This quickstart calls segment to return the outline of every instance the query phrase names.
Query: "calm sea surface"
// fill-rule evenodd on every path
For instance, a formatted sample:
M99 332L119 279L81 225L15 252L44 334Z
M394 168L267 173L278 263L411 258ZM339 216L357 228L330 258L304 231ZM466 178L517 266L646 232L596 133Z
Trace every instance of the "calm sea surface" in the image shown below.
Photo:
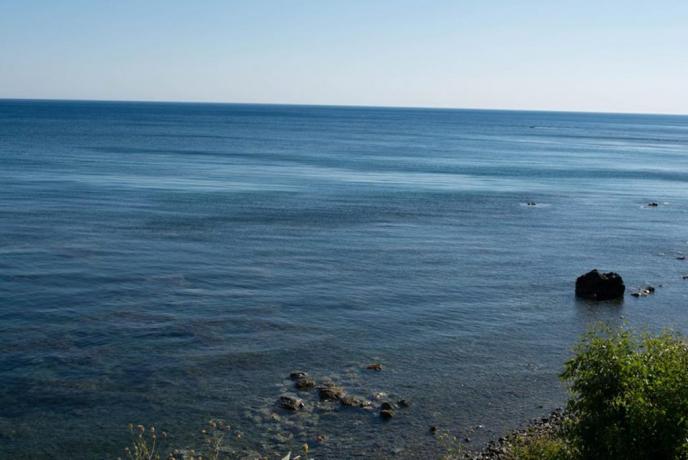
M688 117L557 113L238 105L0 101L0 458L117 458L128 441L127 423L152 423L169 432L172 446L191 446L209 418L222 418L244 434L226 436L232 450L284 453L308 441L316 458L427 458L437 445L427 429L431 424L472 439L472 446L562 404L567 393L556 377L578 335L599 319L653 329L671 327L688 333L688 262L676 258L688 251ZM351 394L369 397L380 391L413 403L387 423L365 410L333 410L303 392L308 410L292 416L274 407L278 396L294 389L285 378L296 369L343 384ZM621 272L629 289L659 284L655 296L593 306L572 297L575 277L595 267ZM382 373L364 370L372 362L382 362Z

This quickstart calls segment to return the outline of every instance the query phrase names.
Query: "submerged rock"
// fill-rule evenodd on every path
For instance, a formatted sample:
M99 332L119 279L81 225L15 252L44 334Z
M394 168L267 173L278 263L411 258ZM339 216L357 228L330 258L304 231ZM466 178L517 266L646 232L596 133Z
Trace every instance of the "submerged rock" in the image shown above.
M601 273L595 269L577 278L576 282L575 293L577 297L593 300L610 300L624 297L625 287L622 277L618 274L613 272Z
M527 204L527 206L531 207L536 206L536 202L532 201L529 201L525 204Z
M308 373L301 371L293 371L295 372L291 372L289 376L290 379L296 381L302 378L307 377L308 377Z
M374 363L367 366L368 371L369 370L378 371L382 371L383 367L382 368L382 364L378 363Z
M343 397L345 393L344 389L333 384L329 384L321 387L317 390L319 391L319 396L321 400L339 400Z
M660 205L656 202L651 202L647 204L647 207L657 207Z
M371 405L370 401L354 396L347 396L349 395L341 397L340 401L343 406L352 407L357 407L361 408L363 407L367 407Z
M304 375L295 381L295 385L297 389L302 390L307 390L313 388L314 388L316 383L314 379L307 375Z
M390 409L381 409L380 412L380 417L384 419L388 419L392 418L395 414L394 410Z
M409 401L405 399L402 399L398 401L398 406L401 408L407 408L411 405Z
M304 408L304 403L301 399L288 395L284 395L279 398L279 405L287 410L296 411Z
M394 416L395 414L395 407L392 403L388 402L383 402L380 407L380 416L384 419L388 419Z
M635 297L643 297L648 296L655 293L655 288L651 286L647 286L647 287L641 289L630 294Z
M195 450L191 449L175 449L170 453L169 458L175 460L195 460L199 454Z
M384 403L380 404L380 410L392 410L396 409L392 403L390 402L382 402Z

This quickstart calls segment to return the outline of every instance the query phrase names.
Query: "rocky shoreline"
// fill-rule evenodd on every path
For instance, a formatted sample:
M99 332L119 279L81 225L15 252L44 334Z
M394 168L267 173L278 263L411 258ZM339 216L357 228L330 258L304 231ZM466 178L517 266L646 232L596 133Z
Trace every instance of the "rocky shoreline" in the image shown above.
M337 383L328 377L318 378L303 370L297 370L291 372L285 380L283 389L275 402L267 409L270 414L270 421L279 423L274 441L286 442L292 439L287 424L294 417L304 423L299 435L311 439L306 443L313 447L328 443L328 437L323 433L318 432L317 423L313 425L308 422L311 418L315 419L324 413L338 412L342 409L355 409L378 417L385 422L411 406L411 402L393 393L376 391L365 396L365 391L361 392L361 388L351 394L341 382ZM439 446L443 445L446 450L444 458L461 458L477 460L504 460L513 458L514 448L530 441L554 436L561 431L566 415L562 409L555 409L549 415L531 420L522 427L510 432L504 436L490 441L482 447L469 447L471 441L469 437L457 438L435 425L428 426L428 434L436 438ZM363 376L372 371L376 373L382 371L383 367L380 363L359 366L358 371Z
M538 438L550 437L560 433L567 416L565 412L561 409L555 409L552 413L545 417L531 420L525 427L515 430L505 436L489 442L482 450L475 452L465 454L465 458L475 460L507 460L513 458L513 451L514 447L530 440Z

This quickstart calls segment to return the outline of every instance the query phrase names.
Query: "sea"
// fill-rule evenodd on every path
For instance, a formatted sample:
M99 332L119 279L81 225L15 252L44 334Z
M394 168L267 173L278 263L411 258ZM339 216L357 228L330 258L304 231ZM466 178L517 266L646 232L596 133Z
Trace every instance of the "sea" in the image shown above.
M268 105L2 100L0 104L0 459L117 459L131 442L130 424L156 427L163 449L202 449L207 437L222 438L222 450L229 458L281 457L309 445L309 456L318 459L433 458L447 448L472 449L564 404L569 392L558 376L581 334L600 322L647 331L688 331L688 260L680 260L688 251L688 116L543 112ZM629 290L623 301L595 303L574 298L575 277L595 268L620 273ZM369 408L348 408L318 400L317 390L297 391L288 376L295 371L307 372L320 384L332 382L373 405ZM380 419L378 405L403 399L410 403L388 420ZM305 408L293 413L278 406L285 393L303 399ZM655 294L637 299L627 294L650 284ZM382 371L366 369L379 362Z

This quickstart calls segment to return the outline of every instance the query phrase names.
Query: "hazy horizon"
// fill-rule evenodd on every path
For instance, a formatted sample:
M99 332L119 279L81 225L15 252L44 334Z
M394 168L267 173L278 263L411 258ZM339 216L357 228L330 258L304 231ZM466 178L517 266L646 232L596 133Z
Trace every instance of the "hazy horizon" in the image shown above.
M0 61L5 64L0 76L0 99L24 99L271 104L635 113L688 114L688 93L684 89L688 69L682 46L688 42L688 3L666 0L653 3L612 1L601 3L584 0L573 6L499 0L492 3L437 1L430 5L414 0L304 2L286 5L275 0L246 3L207 1L201 5L177 0L140 3L129 0L116 3L69 0L57 4L39 0L9 0L0 4Z
M650 112L638 112L630 111L626 112L577 110L514 108L484 107L466 107L430 106L381 105L339 104L315 103L297 103L263 102L208 101L184 100L160 100L138 99L82 99L60 98L12 98L0 97L0 101L51 102L118 103L147 104L177 104L239 105L274 106L313 107L350 108L373 109L430 110L465 111L523 112L562 113L625 115L673 116L684 117L688 116L688 112L684 113Z

